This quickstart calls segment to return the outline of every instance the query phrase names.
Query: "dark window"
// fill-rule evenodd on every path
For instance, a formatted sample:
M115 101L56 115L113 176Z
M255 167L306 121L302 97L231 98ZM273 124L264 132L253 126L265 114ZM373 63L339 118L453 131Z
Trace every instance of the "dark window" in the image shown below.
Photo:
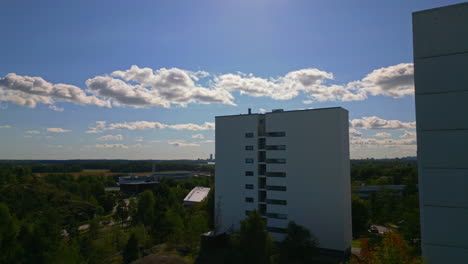
M275 164L284 164L286 163L286 159L266 159L267 164L268 163Z
M245 133L245 137L248 138L253 138L254 137L254 133L248 132L250 133Z
M286 177L286 173L284 172L267 172L266 175L268 177Z
M245 200L245 202L249 203L253 203L254 201L254 199L250 197L246 197Z
M267 185L267 190L280 191L286 191L286 186L277 186Z
M268 218L281 219L287 219L287 214L271 213L267 213L266 215Z
M246 158L245 161L247 163L253 163L253 159L251 158Z
M266 200L267 204L283 205L285 205L288 203L286 202L288 201L284 200L268 199Z
M285 132L269 132L266 134L270 137L283 137L285 136Z
M285 150L286 148L286 146L284 145L267 145L266 148L268 150Z
M254 172L252 171L245 171L245 176L253 176L254 174Z
M271 227L267 227L267 231L277 233L286 233L286 229L285 228Z
M247 145L244 147L246 148L244 149L249 151L254 149L255 148L251 145Z
M248 189L253 189L254 187L254 185L252 184L245 184L245 188Z

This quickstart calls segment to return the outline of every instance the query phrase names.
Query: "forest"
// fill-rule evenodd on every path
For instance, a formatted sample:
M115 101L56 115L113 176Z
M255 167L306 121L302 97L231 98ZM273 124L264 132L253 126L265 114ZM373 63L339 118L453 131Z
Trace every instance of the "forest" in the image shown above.
M148 190L135 197L127 197L123 193L105 191L105 186L115 186L116 178L111 176L70 174L65 171L57 172L57 166L73 166L73 164L17 164L4 162L0 164L0 252L0 263L159 263L272 263L337 263L322 259L319 252L320 242L314 237L313 232L291 221L288 226L285 240L277 243L267 231L265 222L258 212L251 212L241 223L241 229L229 235L216 247L204 244L200 235L214 229L214 177L198 177L177 181L164 179L152 190ZM370 185L402 184L407 185L401 194L385 189L373 193L366 199L361 198L354 192L352 198L353 246L361 249L361 256L351 256L349 263L380 263L376 259L398 259L402 263L420 263L420 246L419 213L417 182L417 169L414 162L400 161L352 161L351 178L353 186ZM184 207L182 200L194 186L212 187L207 200L189 208ZM214 171L213 166L170 162L167 168L192 168L198 171ZM384 234L373 234L368 228L372 225L387 226L391 231ZM139 163L121 161L119 170L123 171ZM37 165L42 167L39 175Z

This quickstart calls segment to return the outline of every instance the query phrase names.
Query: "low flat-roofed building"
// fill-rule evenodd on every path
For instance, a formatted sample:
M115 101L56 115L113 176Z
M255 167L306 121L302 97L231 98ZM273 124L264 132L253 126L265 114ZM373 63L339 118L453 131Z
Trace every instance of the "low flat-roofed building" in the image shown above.
M194 187L184 199L183 203L188 206L193 205L197 203L201 202L206 199L210 191L210 188L204 187Z

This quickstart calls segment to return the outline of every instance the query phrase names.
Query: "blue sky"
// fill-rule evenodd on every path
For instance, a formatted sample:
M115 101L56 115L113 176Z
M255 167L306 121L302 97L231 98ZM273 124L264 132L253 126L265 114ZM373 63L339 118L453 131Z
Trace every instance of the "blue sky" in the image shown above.
M0 54L0 159L30 159L111 158L145 159L204 158L214 151L214 116L245 113L249 107L258 112L275 108L296 109L341 106L349 110L351 129L351 154L353 158L414 156L416 150L414 120L411 13L420 10L458 3L463 1L333 1L236 0L230 1L16 1L2 3Z

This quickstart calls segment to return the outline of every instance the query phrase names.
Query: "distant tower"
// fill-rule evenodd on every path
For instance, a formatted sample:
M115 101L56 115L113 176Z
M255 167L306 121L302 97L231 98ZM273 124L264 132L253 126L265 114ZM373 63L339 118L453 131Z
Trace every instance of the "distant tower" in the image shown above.
M213 160L213 154L210 154L210 159L208 160Z

